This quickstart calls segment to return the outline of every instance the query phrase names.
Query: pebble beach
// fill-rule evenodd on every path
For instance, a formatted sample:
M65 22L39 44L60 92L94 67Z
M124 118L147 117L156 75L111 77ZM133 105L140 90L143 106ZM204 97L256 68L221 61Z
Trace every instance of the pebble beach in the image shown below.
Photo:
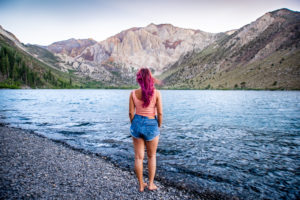
M111 199L209 199L213 199L213 196L202 197L196 194L170 186L167 186L157 180L155 183L159 189L155 191L150 191L146 189L143 193L138 191L138 183L133 171L121 169L99 155L72 148L64 143L52 140L32 131L9 127L5 124L1 124L0 129L0 150L1 154L0 159L0 199Z

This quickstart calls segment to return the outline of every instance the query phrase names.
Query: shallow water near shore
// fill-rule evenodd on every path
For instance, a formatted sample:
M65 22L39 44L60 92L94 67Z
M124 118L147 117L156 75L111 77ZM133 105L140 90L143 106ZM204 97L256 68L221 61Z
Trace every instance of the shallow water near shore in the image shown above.
M174 90L170 91L162 90L164 113L164 123L161 132L157 156L157 173L161 178L198 191L209 190L236 196L246 199L262 198L271 199L278 199L282 198L295 199L299 197L300 167L300 91L220 91ZM81 148L107 156L114 162L123 167L133 168L133 152L132 141L129 130L128 105L130 90L0 90L0 114L1 122L7 123L14 127L33 130L50 138L63 141L77 148Z

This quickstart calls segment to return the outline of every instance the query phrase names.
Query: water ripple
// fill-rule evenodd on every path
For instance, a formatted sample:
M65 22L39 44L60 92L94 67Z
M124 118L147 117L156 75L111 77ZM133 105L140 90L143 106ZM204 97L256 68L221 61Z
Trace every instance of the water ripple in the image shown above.
M292 91L180 91L161 91L164 105L164 120L157 152L158 175L168 180L177 182L199 191L209 189L239 196L245 199L296 199L300 189L300 166L300 92ZM128 105L129 90L0 90L0 109L1 123L7 123L21 128L34 130L51 138L64 141L77 148L81 148L107 156L113 161L120 165L132 167L134 156L131 137L129 132Z

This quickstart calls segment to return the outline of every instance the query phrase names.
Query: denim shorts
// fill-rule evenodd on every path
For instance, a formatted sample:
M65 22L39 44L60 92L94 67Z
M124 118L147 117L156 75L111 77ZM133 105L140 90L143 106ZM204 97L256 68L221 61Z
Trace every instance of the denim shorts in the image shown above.
M158 121L156 116L155 115L155 119L149 119L148 117L135 114L130 127L130 132L133 137L138 138L142 138L146 140L146 141L150 141L160 134L160 132L158 126Z

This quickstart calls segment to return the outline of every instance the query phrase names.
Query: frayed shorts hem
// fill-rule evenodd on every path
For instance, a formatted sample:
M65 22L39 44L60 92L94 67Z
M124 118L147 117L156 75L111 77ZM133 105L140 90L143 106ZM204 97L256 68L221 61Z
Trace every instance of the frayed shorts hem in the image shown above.
M130 135L135 138L141 138L145 140L145 141L149 141L153 140L156 136L160 135L160 131L158 127L158 121L156 116L155 115L155 119L149 119L148 117L135 114L130 127Z

